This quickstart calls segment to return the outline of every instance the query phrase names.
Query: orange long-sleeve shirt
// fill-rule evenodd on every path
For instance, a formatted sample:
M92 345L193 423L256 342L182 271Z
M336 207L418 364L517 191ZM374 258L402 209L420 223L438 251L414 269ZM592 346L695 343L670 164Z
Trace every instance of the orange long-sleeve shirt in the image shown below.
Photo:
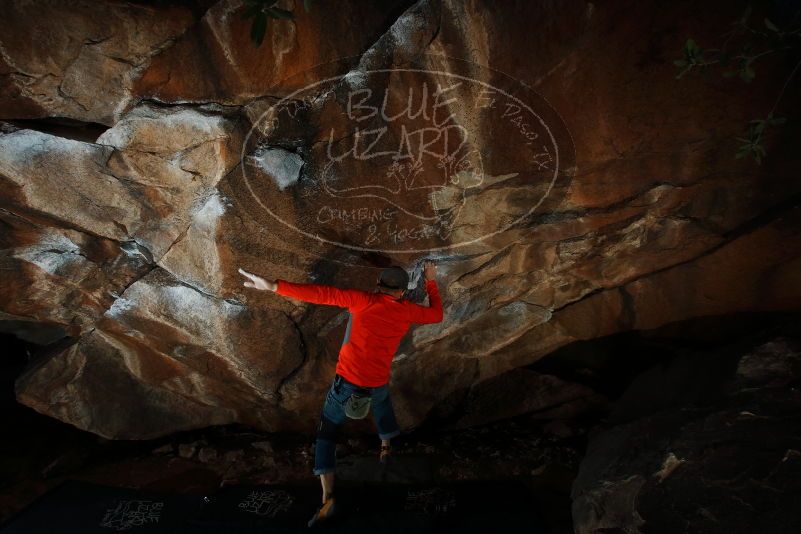
M391 363L402 338L412 324L438 323L443 318L442 303L435 280L427 280L425 286L428 293L430 306L426 307L406 300L398 300L390 295L378 292L372 293L356 289L342 289L326 285L293 283L278 279L276 293L306 302L338 306L349 309L350 316L343 343L340 349L336 372L350 382L363 387L376 387L386 384L389 380Z

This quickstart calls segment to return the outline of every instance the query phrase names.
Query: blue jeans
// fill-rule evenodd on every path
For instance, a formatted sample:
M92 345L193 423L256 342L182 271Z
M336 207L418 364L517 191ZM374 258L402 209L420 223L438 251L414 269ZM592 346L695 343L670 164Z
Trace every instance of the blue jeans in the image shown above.
M361 387L351 383L337 374L327 394L322 411L320 424L318 428L315 449L315 459L314 474L319 475L335 471L335 459L337 431L346 419L344 408L345 403L354 391L363 390L371 396L371 411L381 440L389 439L400 434L400 430L397 423L389 394L389 385L385 384L378 387Z

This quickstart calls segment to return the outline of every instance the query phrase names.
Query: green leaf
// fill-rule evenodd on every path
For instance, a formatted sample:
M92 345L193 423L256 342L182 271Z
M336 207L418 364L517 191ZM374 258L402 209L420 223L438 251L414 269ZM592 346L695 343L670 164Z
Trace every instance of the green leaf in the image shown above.
M686 42L684 51L685 55L685 60L693 65L697 65L703 61L703 51L692 38L688 38L687 42Z
M786 123L786 118L782 117L783 118L773 118L769 120L770 124L773 125L781 125Z
M276 7L270 7L267 11L273 18L280 19L293 19L294 15L291 11Z
M781 32L780 31L768 18L765 18L764 21L765 25L768 29L777 33Z
M674 65L678 67L684 67L688 65L688 63L687 61L683 59L678 59L680 60L674 60Z
M261 45L264 39L266 33L267 23L267 16L263 13L259 13L255 18L251 27L251 31L250 35L252 40L257 47Z

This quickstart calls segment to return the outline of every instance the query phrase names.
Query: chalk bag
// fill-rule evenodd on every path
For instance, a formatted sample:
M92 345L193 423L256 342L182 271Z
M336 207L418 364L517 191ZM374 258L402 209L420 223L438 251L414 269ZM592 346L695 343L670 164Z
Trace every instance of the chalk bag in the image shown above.
M352 419L363 419L369 413L371 402L371 396L363 396L352 394L347 400L345 404L344 409L346 416Z

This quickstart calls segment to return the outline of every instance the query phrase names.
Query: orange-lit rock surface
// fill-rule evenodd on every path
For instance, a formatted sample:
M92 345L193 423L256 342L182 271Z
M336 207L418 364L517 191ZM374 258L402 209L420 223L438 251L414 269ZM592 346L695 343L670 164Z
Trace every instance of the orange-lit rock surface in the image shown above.
M495 3L422 0L416 3L317 2L307 14L300 2L285 2L297 14L295 20L270 20L264 45L254 47L239 2L220 1L199 15L185 8L155 8L108 2L86 14L68 3L50 5L46 23L28 13L20 0L2 4L13 31L0 34L0 115L5 120L0 135L0 327L44 345L68 334L75 343L54 355L34 361L17 382L17 399L39 411L109 438L146 438L209 425L240 422L268 430L313 431L348 319L344 310L304 304L244 288L237 267L272 278L372 289L379 266L397 262L418 276L421 259L437 260L446 316L442 323L414 328L399 348L392 384L402 427L417 427L454 391L491 391L537 389L539 396L496 409L473 405L463 424L529 411L577 406L595 394L528 371L516 371L568 343L705 315L797 308L801 297L801 217L797 159L798 129L789 124L772 139L765 163L733 158L746 121L767 114L784 77L779 64L748 86L737 81L692 76L676 81L674 64L689 33L712 42L736 12L724 1L696 9L684 4L553 2ZM389 164L394 156L357 157L322 166L330 146L345 153L355 137L355 125L379 129L378 115L353 117L353 95L367 88L403 108L404 87L441 89L451 80L458 98L438 102L448 120L422 115L396 122L374 147L418 151L425 168ZM509 102L534 103L561 156L552 182L536 156L554 153L542 134L532 146L522 141ZM66 118L108 126L93 139L78 139L25 119ZM449 233L416 237L391 231L402 211L407 220L446 221ZM337 81L304 91L275 123L263 121L272 106L326 74ZM496 109L482 87L515 92L498 100ZM22 35L49 32L30 49ZM383 236L375 243L359 211ZM439 142L447 157L435 158ZM402 184L402 195L386 184Z

